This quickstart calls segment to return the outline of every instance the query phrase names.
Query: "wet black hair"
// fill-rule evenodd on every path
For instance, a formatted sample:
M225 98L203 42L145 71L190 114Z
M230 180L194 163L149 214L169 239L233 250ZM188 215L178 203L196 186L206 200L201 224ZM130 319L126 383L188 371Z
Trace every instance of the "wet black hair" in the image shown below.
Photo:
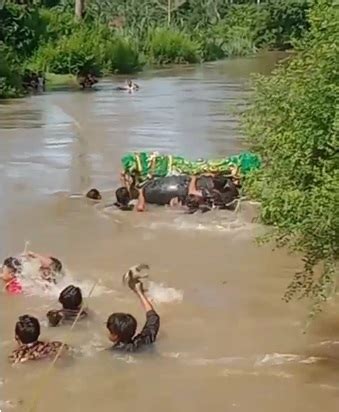
M116 197L118 203L122 205L128 205L128 204L131 199L128 189L125 187L121 187L117 189L115 193Z
M62 264L57 258L53 257L51 257L52 263L51 268L53 272L61 272L62 270Z
M40 325L38 319L29 315L24 315L19 317L19 319L16 323L15 328L15 334L22 343L25 344L33 343L37 341L40 334Z
M78 287L73 286L75 285L70 285L63 289L59 296L59 301L62 305L64 309L68 309L73 310L80 308L79 307L82 303L82 296L81 289Z
M138 199L139 195L139 192L137 188L133 186L131 186L130 189L130 198L133 199Z
M98 190L94 188L91 189L87 192L86 197L93 200L101 200L102 198L101 194L100 194L99 190Z
M126 313L114 313L109 316L106 323L106 326L110 333L115 334L118 338L118 342L129 343L132 339L136 331L137 326L137 322L135 318L131 315Z
M192 194L188 194L185 200L185 205L186 205L188 209L187 212L188 214L192 214L196 212L199 208L200 204L198 197Z
M22 264L19 259L18 259L14 257L9 257L4 260L3 265L14 271L15 273L19 272L22 268Z
M239 188L241 187L240 185L236 185L232 179L228 179L227 184L225 188L225 191L231 192L234 197L238 197L239 195Z
M233 191L229 190L227 191L214 196L213 199L213 204L217 209L221 209L221 210L225 209L230 210L235 210L235 209L237 205L237 201L236 200L238 197Z
M228 178L226 176L220 175L218 175L213 178L213 180L214 188L219 191L221 192L224 191L225 188L228 182Z

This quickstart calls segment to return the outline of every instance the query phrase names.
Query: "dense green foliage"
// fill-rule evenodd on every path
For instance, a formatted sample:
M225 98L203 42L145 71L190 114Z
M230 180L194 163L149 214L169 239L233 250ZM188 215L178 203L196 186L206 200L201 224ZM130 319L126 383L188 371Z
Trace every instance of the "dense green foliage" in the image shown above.
M224 57L250 54L263 47L276 48L288 48L295 37L299 38L308 28L306 13L308 5L307 0L267 0L258 5L253 1L234 0L232 4L227 0L172 0L170 14L167 8L168 2L164 0L88 0L83 21L76 21L74 17L74 0L42 0L21 5L14 1L8 0L0 11L0 43L6 46L22 69L28 67L34 70L52 71L58 74L92 71L98 73L131 73L140 69L144 64L193 63L198 61L219 59Z
M286 301L294 296L311 298L314 302L313 314L320 310L320 303L333 293L337 282L336 265L339 249L339 154L338 150L339 138L339 72L338 68L339 56L339 8L332 5L330 0L316 0L310 13L311 31L298 46L299 54L287 64L282 65L269 77L259 76L255 81L252 105L247 114L245 123L248 136L253 149L262 156L265 166L262 170L253 174L247 184L247 191L262 202L261 218L263 222L275 226L274 237L278 246L287 245L293 250L303 255L304 269L300 272L296 273L285 294Z
M13 70L14 64L10 59L6 51L1 49L0 50L0 98L4 98L20 96L22 93L21 80L19 75L17 71Z
M200 55L199 44L191 40L189 36L179 31L168 28L157 28L149 33L149 38L147 42L147 53L150 58L150 61L158 64L177 63L197 63L200 59Z

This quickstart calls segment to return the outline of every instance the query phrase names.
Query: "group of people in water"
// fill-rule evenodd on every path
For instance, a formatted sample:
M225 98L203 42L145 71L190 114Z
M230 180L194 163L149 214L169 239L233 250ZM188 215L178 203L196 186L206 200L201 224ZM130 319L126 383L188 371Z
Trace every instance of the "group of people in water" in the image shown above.
M121 175L121 185L115 192L116 199L114 206L123 211L134 211L143 212L147 210L147 204L153 204L162 206L167 205L173 208L179 208L190 214L200 211L204 213L213 209L222 209L235 210L239 198L240 180L231 175L213 174L206 174L198 176L176 175L150 178L141 184L137 184L134 178L131 179L123 173ZM87 198L97 201L102 199L100 192L96 189L91 189L86 195Z
M109 315L106 322L106 326L109 335L109 339L113 344L112 349L116 351L135 352L153 343L156 339L160 325L160 318L147 297L143 286L141 272L148 265L141 265L130 268L124 277L129 287L139 299L146 315L146 321L140 333L136 335L137 321L131 314L120 312ZM48 358L53 358L66 352L70 349L64 342L56 341L45 341L39 339L41 330L40 322L37 318L28 314L24 314L18 317L14 330L17 346L9 356L9 361L14 364L21 363L31 360L38 360ZM58 258L38 254L34 252L29 252L13 257L6 258L3 263L0 276L4 284L3 290L10 295L19 295L24 293L23 282L23 268L26 262L34 261L38 263L38 275L45 285L58 283L59 279L64 275L63 266ZM50 327L55 327L62 324L70 324L88 317L89 313L88 308L84 305L82 293L80 288L71 284L62 290L59 296L60 309L49 310L46 315Z
M24 89L31 91L40 92L44 92L46 88L46 80L45 76L42 71L36 73L26 69L23 76L22 83ZM82 89L91 89L98 81L97 77L92 72L88 72L84 73L79 73L77 76L77 81L79 85ZM117 86L116 90L131 92L139 90L139 85L135 83L131 80L126 80L124 86Z
M114 206L123 211L135 210L142 213L147 209L146 204L166 205L182 209L191 214L199 210L203 213L212 209L225 209L234 210L239 197L240 183L236 168L231 167L227 174L219 173L206 173L199 175L185 175L149 176L145 179L138 179L138 175L132 175L125 172L121 173L121 185L115 192L116 199ZM154 342L159 331L160 319L145 293L140 272L148 265L140 265L130 269L124 277L130 288L138 297L146 313L146 322L141 332L135 336L137 325L135 318L127 313L112 313L107 320L106 325L114 350L135 351ZM64 274L63 266L60 260L52 256L47 256L32 252L25 252L17 256L13 256L5 259L2 266L0 276L4 283L4 291L11 295L19 295L24 292L25 264L34 262L38 273L34 276L46 285L57 284ZM29 315L21 315L16 323L15 328L15 336L18 346L10 356L10 361L16 363L56 356L61 350L68 349L66 344L59 342L47 342L39 340L40 332L40 324L38 319ZM82 293L79 287L70 285L60 292L59 301L61 308L48 311L46 315L49 325L53 327L89 317L88 309L84 306ZM103 199L100 191L94 188L87 192L86 197L97 202Z
M79 74L77 77L77 80L79 84L82 89L91 89L98 81L97 77L92 73L87 73L83 74ZM139 90L139 85L138 85L131 80L126 80L124 85L116 87L116 90L122 91L133 92Z

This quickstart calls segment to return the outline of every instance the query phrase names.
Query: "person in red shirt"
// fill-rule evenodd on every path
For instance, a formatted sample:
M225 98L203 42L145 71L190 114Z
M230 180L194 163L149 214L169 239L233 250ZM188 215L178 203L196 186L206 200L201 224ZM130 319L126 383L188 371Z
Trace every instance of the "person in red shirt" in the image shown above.
M17 276L21 272L22 268L22 264L21 264L20 260L14 257L10 257L5 259L2 266L1 271L2 272L0 276L5 283L4 290L9 293L14 295L21 294L23 290L22 286Z
M33 259L37 260L40 264L39 273L42 279L47 282L56 284L59 277L62 277L62 265L59 260L51 256L44 256L33 252L29 252L22 256L5 258L1 270L0 277L5 284L4 289L7 292L11 294L19 294L23 292L22 284L20 281L20 275L23 269L23 264L24 258Z

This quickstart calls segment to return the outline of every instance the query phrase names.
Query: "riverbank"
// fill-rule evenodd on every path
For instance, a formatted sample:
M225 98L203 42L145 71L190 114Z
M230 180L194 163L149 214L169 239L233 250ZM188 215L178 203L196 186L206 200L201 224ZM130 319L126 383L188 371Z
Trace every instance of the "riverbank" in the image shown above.
M103 4L99 14L91 2L82 21L74 22L73 9L56 7L51 8L32 6L24 8L20 5L6 3L0 14L3 24L0 30L0 46L2 41L4 47L0 47L0 76L5 84L3 90L0 82L0 96L6 97L7 86L11 87L11 98L16 89L21 94L20 84L13 82L7 71L3 71L1 61L11 68L10 72L21 75L25 67L35 72L42 71L59 75L85 73L91 72L97 75L119 73L129 75L136 73L148 66L174 64L187 64L219 60L227 57L251 55L262 49L290 49L294 39L302 38L308 28L307 12L309 4L305 1L290 0L288 6L282 1L257 6L252 4L236 5L224 5L216 4L214 9L206 14L206 4L187 1L171 11L171 20L166 22L169 14L155 7L150 11L146 1L142 0L138 7L138 19L134 14L135 5L132 0L119 2L119 7L111 8L109 4Z

